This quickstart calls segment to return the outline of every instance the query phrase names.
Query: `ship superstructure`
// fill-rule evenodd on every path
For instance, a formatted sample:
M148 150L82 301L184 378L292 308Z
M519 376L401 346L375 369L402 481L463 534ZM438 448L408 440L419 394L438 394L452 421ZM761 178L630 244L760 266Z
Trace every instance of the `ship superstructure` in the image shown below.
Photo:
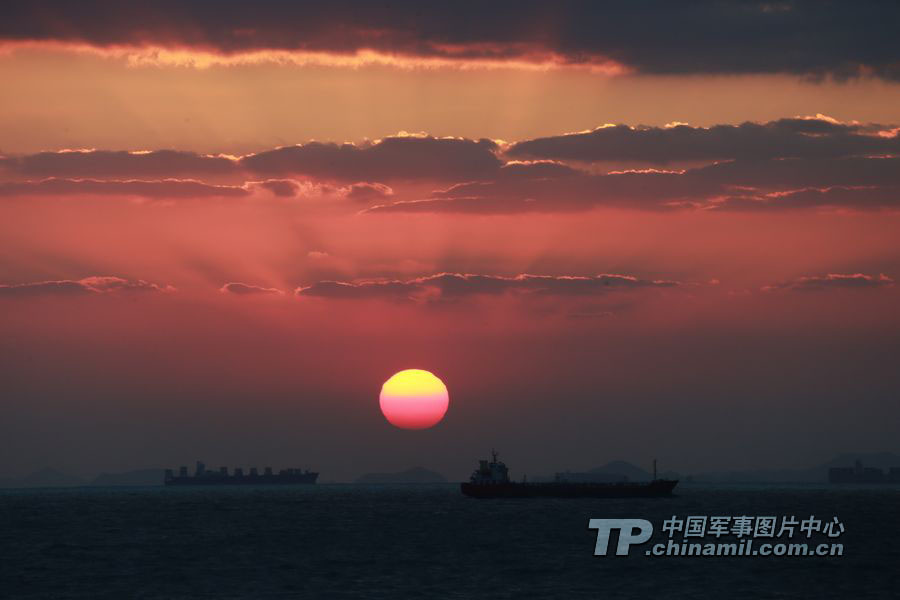
M498 455L496 450L492 450L492 457L490 461L486 460L480 460L478 469L474 471L470 479L470 483L481 485L489 485L510 483L507 465L498 459Z
M226 466L216 470L208 470L203 462L197 460L194 475L189 475L187 467L181 466L177 475L170 469L165 470L164 485L272 485L295 484L315 484L319 473L297 468L282 469L276 473L269 467L265 467L261 474L255 466L246 473L241 467L235 468L230 475Z
M650 497L669 496L677 484L678 480L657 479L655 460L653 478L650 482L574 482L558 478L552 482L515 482L510 480L508 468L505 463L499 460L496 451L492 451L491 460L480 460L478 469L474 471L468 482L461 483L461 490L464 495L479 498L575 497L610 498Z

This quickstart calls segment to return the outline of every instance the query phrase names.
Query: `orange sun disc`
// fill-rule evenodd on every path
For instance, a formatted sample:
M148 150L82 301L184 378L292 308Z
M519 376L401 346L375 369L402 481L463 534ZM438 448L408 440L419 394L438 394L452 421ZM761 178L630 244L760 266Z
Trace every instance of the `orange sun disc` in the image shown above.
M429 371L417 369L406 369L395 374L383 384L380 395L380 408L386 419L394 426L405 429L424 429L434 426L442 420L448 409L449 397L447 388L443 382Z

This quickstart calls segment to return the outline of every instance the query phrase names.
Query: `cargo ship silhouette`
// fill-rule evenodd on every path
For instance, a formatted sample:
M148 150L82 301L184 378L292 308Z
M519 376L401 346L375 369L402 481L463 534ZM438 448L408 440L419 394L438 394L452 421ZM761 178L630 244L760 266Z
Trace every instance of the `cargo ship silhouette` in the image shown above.
M222 467L217 471L207 470L203 462L197 461L194 476L188 476L187 467L182 466L179 470L179 474L175 475L172 469L166 469L163 483L167 486L202 485L260 485L315 484L319 473L295 468L281 470L277 473L272 472L271 467L266 467L262 474L254 467L245 474L242 468L235 468L233 474L229 474L227 467Z
M568 481L558 478L552 482L513 482L509 478L507 465L499 460L497 452L492 450L492 460L481 460L478 468L473 472L469 482L461 482L461 490L464 495L476 498L518 498L541 497L566 498L639 498L671 496L678 480L658 479L656 475L656 461L654 460L653 479L648 482L576 482Z

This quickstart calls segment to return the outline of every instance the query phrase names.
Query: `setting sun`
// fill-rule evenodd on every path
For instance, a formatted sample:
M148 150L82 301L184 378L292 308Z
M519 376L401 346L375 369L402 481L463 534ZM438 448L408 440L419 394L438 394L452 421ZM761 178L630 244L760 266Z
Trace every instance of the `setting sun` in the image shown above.
M449 398L446 386L440 379L428 371L417 369L408 369L396 373L383 384L380 396L380 408L386 419L394 426L405 429L425 429L433 426L442 420L448 408Z

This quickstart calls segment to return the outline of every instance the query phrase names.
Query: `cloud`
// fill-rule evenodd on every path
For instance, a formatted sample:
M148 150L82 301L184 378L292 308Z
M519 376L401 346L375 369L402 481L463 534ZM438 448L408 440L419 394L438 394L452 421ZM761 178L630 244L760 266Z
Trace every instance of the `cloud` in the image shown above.
M497 179L540 179L561 177L579 174L579 170L556 161L548 160L537 160L535 161L512 161L505 164L497 174Z
M817 187L850 186L891 186L900 185L900 157L849 157L833 159L803 159L799 158L766 160L739 160L723 162L685 171L690 178L728 186L739 186L773 190L778 189L787 190Z
M200 195L241 195L254 186L280 197L307 195L341 194L352 200L366 201L388 198L395 191L381 180L428 180L454 182L492 179L521 179L567 175L578 171L554 161L511 162L505 166L497 155L498 147L493 141L406 135L358 145L315 142L279 148L241 157L228 157L169 151L126 152L99 150L62 151L0 158L0 171L15 177L44 177L40 180L28 179L0 183L0 194L75 193L120 193L127 189L139 195L154 195L158 190L175 196L190 195L192 185ZM274 178L247 182L242 186L214 186L201 183L198 178L250 175L300 175L308 180ZM324 182L335 180L350 184L342 187Z
M96 178L138 178L214 177L246 173L261 175L301 175L318 180L333 180L345 182L375 182L401 179L410 180L463 181L489 177L495 174L503 162L496 156L497 146L493 141L423 136L400 136L360 145L313 142L269 150L237 158L228 156L206 155L183 151L162 150L141 152L90 150L47 152L21 156L0 157L0 170L27 177ZM269 180L260 184L277 195L289 195L291 183L284 180Z
M171 150L139 151L77 150L75 151L43 152L26 156L0 158L0 168L28 177L119 178L167 178L185 176L227 175L236 172L236 162L229 157L196 154L192 152Z
M0 181L0 196L33 195L99 194L170 198L250 196L257 189L284 198L330 196L371 205L365 212L439 212L492 214L577 211L602 206L650 210L693 208L736 210L832 207L853 209L896 208L900 177L900 155L728 159L688 169L641 168L600 173L549 159L501 161L499 146L493 141L406 135L360 145L312 143L271 150L238 158L165 151L139 153L99 151L61 152L2 158L0 162L15 175L50 174L44 179ZM846 125L825 118L781 120L778 126L818 140L835 131L853 130L852 136L895 144L898 138L871 134L880 126ZM198 165L214 178L228 171L231 177L265 175L273 178L228 185L212 184L200 179L175 177L179 172ZM396 181L398 186L428 182L446 186L417 199L401 187L402 201L390 203L395 189L382 181ZM162 172L164 179L120 179L120 172ZM731 154L752 156L755 152L736 149ZM745 126L716 126L737 130Z
M277 197L293 197L297 195L300 189L300 185L295 180L285 180L272 179L260 182L252 182L262 188L267 190Z
M146 180L108 180L47 178L40 181L0 182L0 196L43 195L77 195L81 194L135 196L153 198L239 197L250 195L249 189L239 186L213 185L194 180L165 179L152 181Z
M0 285L0 297L13 298L17 297L50 296L77 296L116 293L149 292L172 292L176 289L168 285L162 286L142 280L129 280L112 276L94 276L76 280L59 280L10 285Z
M595 174L568 168L557 175L535 178L512 177L501 175L492 180L463 183L433 192L429 198L377 205L365 210L370 213L429 212L492 214L508 214L524 212L559 212L585 210L600 206L647 210L670 210L676 208L703 208L726 209L743 208L774 209L826 206L860 209L898 206L896 191L900 186L900 158L852 158L838 159L789 159L730 161L693 169L674 171L646 169Z
M329 184L312 180L269 179L264 181L254 182L248 182L242 187L249 188L260 188L271 192L274 196L283 198L316 197L326 197L345 198L354 202L365 203L375 200L387 200L395 193L391 187L377 182L358 182L343 186Z
M778 158L836 158L848 156L900 153L900 137L877 134L891 130L892 126L846 124L820 115L816 118L799 118L783 119L760 124L748 122L738 125L717 125L707 128L679 125L672 127L632 127L625 125L605 126L589 132L568 134L524 141L511 145L506 154L511 157L568 160L588 162L614 161L660 164L681 161L706 161L730 159L759 160Z
M265 190L276 197L284 198L332 196L343 197L360 202L389 199L393 194L393 190L384 184L362 182L340 187L318 182L275 179L260 181L248 181L241 185L217 185L191 179L126 180L72 179L51 177L41 180L12 181L0 182L0 197L35 195L40 196L99 195L133 196L149 198L171 198L175 199L213 197L248 197L257 189Z
M857 210L900 208L900 186L874 187L834 187L821 189L813 188L759 195L741 195L731 196L713 204L709 208L716 210L756 211L785 210L811 208L841 208Z
M284 292L275 288L269 288L236 282L230 282L220 288L220 292L242 296L280 295L284 295Z
M671 202L701 198L722 192L722 185L689 179L678 173L655 172L625 173L594 175L582 171L560 177L538 179L502 178L492 181L459 184L433 193L431 198L376 206L366 210L373 213L396 212L450 212L473 213L560 212L587 209L596 206L613 206L652 209L661 209Z
M374 200L383 200L393 195L393 190L388 186L378 183L373 183L361 182L350 185L346 193L346 198L355 201L363 203L370 202Z
M900 7L895 3L824 3L807 0L787 0L782 2L700 1L686 5L660 0L639 3L545 2L534 0L489 3L373 3L360 0L339 0L327 3L264 3L257 6L235 1L218 2L214 11L198 0L181 2L171 0L149 5L115 5L98 0L75 3L50 0L38 3L7 2L0 11L0 40L73 43L103 48L146 47L211 51L226 58L256 52L315 52L350 58L372 51L400 62L403 58L440 59L465 65L502 61L588 66L618 63L643 73L680 74L786 73L799 75L848 77L867 74L894 80L900 79L900 51L896 42L895 24L900 20Z
M820 291L832 289L876 289L894 286L894 280L883 274L876 276L856 273L854 274L829 274L821 276L807 276L788 281L781 282L764 287L762 291L777 291L781 290L802 291Z
M370 145L341 144L314 142L300 145L284 147L242 157L239 162L243 168L253 173L269 175L304 175L318 179L357 182L365 181L422 180L460 181L485 178L494 174L502 163L495 154L496 144L489 140L470 140L466 139L405 136L386 138Z
M626 275L604 274L589 277L577 276L545 276L524 274L508 277L472 274L441 273L434 275L408 280L346 282L342 281L320 281L309 286L296 288L295 295L301 298L310 297L341 299L380 299L427 302L443 301L481 295L494 296L505 294L513 294L537 296L581 296L607 293L616 290L667 288L677 287L681 284L675 281L645 280Z

